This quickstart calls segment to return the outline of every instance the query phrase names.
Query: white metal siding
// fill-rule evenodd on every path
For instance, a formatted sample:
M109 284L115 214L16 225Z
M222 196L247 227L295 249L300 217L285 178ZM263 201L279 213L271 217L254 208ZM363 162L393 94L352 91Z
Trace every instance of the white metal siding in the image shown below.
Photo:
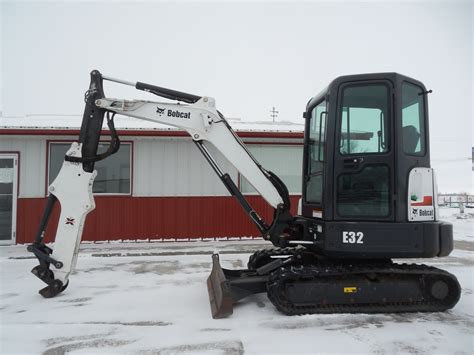
M178 138L158 137L121 137L126 141L133 141L133 167L132 180L134 196L227 196L230 194L189 137ZM45 197L46 169L47 140L58 141L73 141L77 137L55 136L0 136L0 151L14 151L20 153L19 179L19 197L26 198ZM262 145L249 145L250 149L254 152L257 159L263 163L269 159L272 163L263 165L281 174L294 173L295 168L300 175L301 167L301 153L302 147ZM224 171L228 173L237 184L238 176L236 169L212 146L208 144L208 149ZM279 166L276 170L275 164Z
M220 180L194 144L189 138L149 138L134 140L133 196L223 196L229 194ZM209 151L218 162L224 172L228 172L237 184L237 172L212 146L208 147Z
M249 144L248 147L251 152L264 168L273 172L280 177L287 186L290 194L301 194L302 173L303 151L303 146L281 145L273 145ZM253 193L255 191L245 179L241 180L242 191L245 193Z
M0 136L0 151L8 151L19 152L19 197L23 198L44 197L45 193L45 178L46 172L45 168L46 160L46 141L44 137L26 136Z

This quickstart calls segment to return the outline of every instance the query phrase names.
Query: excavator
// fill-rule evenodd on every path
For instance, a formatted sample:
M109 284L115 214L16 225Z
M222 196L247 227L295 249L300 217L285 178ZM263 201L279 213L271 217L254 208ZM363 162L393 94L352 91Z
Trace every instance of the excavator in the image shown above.
M85 106L79 138L67 151L61 170L49 187L49 194L34 242L28 248L40 262L31 272L48 285L38 292L45 298L54 297L65 290L76 263L86 215L95 208L92 187L95 177L94 164L120 150L120 141L114 126L114 115L118 114L177 127L188 132L193 142L228 190L272 247L254 252L249 258L247 269L234 270L221 268L218 252L212 255L212 268L207 284L213 319L231 316L235 304L249 295L265 292L278 311L288 315L327 313L435 312L449 310L459 301L461 288L455 276L443 270L422 264L397 263L393 259L446 257L453 249L453 226L439 219L436 175L430 164L427 90L421 82L397 73L377 73L341 76L332 81L323 91L309 100L304 113L305 125L302 176L302 193L296 217L291 214L288 189L277 175L265 169L253 156L222 114L217 110L214 98L195 95L139 82L131 82L106 76L94 69L90 75L90 85L85 94ZM212 144L239 171L274 210L272 221L265 221L251 206L228 173L224 172L207 148ZM104 95L103 81L126 85L168 99L164 102L110 98ZM53 247L44 244L44 235L53 207L58 201L61 209ZM105 117L110 133L110 145L104 153L97 152Z

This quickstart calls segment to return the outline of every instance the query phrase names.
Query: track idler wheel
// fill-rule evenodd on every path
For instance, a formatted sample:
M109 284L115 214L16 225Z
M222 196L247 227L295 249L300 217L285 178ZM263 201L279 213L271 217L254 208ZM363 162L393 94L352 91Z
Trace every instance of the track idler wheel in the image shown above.
M432 301L440 304L440 307L442 307L446 310L452 308L459 300L461 292L461 288L456 278L452 275L444 271L444 274L439 277L428 277L426 281L426 287L425 292L428 293L429 297Z
M433 297L438 300L442 300L446 298L448 296L449 292L449 287L445 282L441 281L435 281L431 286L430 292L432 296Z

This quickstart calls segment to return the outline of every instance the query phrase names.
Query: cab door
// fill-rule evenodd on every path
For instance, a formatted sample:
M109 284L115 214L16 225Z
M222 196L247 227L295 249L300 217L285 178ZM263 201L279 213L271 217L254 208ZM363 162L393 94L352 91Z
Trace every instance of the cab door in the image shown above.
M336 120L334 162L334 212L334 220L341 220L394 221L394 203L392 197L394 190L394 178L393 119L394 115L392 97L393 86L389 80L346 83L339 86L338 93Z

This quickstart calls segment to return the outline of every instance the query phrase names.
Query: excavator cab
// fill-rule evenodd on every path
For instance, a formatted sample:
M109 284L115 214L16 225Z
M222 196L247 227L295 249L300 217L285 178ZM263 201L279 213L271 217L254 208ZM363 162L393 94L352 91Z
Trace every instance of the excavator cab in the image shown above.
M453 248L452 225L437 221L436 184L434 171L430 167L427 98L428 91L421 82L396 73L383 73L345 76L337 78L322 92L309 101L304 116L306 121L304 147L301 222L305 224L305 241L313 241L314 247L326 255L334 257L369 258L428 257L448 255Z

